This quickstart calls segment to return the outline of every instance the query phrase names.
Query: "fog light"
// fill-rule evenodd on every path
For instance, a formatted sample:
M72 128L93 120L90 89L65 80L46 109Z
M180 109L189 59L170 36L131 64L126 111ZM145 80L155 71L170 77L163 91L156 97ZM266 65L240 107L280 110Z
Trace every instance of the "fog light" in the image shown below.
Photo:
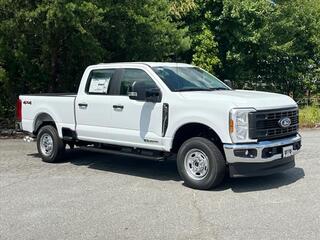
M234 150L234 154L236 157L251 158L255 158L257 155L257 150L255 149L237 149L239 150Z
M273 156L278 154L282 154L282 152L283 146L280 146L276 147L272 147L263 149L262 154L262 158L268 158L273 157Z
M295 150L299 150L301 147L301 141L297 142L293 144L293 149Z

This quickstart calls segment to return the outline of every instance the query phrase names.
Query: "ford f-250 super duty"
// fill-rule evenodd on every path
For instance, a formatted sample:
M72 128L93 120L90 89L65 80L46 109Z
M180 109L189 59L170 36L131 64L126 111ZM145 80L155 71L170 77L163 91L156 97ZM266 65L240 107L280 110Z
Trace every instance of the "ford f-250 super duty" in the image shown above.
M301 149L301 138L298 132L298 105L288 96L265 92L233 90L227 85L205 71L192 65L177 63L115 63L90 66L84 72L77 95L57 94L21 95L17 102L17 118L19 128L37 137L37 148L43 160L47 162L57 162L63 155L66 144L71 147L78 146L83 148L144 158L164 159L175 155L179 174L188 186L199 189L208 189L218 185L223 179L226 172L232 177L254 176L271 174L294 167L294 155Z

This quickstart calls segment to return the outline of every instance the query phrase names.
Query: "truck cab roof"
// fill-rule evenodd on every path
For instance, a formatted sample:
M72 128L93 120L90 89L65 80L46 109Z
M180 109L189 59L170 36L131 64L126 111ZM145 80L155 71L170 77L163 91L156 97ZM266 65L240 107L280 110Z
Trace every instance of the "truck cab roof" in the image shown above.
M192 65L184 63L170 62L120 62L116 63L101 63L96 65L92 65L88 67L100 67L103 65L107 66L105 67L116 66L120 67L118 66L124 67L122 66L142 65L146 65L150 67L195 67Z

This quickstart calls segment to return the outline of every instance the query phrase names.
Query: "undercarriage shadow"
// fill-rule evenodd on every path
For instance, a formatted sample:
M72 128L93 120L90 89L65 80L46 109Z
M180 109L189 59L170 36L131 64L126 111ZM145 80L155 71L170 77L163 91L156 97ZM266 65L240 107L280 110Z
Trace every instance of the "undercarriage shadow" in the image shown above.
M131 157L121 156L110 154L105 154L86 151L79 149L75 149L73 150L67 150L62 162L61 163L69 162L72 164L79 166L86 166L90 169L140 177L145 178L154 179L162 181L182 181L178 173L175 161L172 160L168 161L158 161L142 159ZM278 188L295 183L297 181L305 176L304 169L296 167L285 172L263 177L239 178L231 178L226 176L223 182L218 187L211 190L211 191L216 192L224 191L230 189L234 192L242 193L243 192L260 191ZM29 155L39 159L39 154L29 154Z

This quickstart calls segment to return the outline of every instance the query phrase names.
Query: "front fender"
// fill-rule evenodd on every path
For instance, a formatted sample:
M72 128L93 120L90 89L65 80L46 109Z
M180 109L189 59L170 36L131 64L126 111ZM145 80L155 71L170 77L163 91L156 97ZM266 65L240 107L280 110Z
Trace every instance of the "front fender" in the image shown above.
M212 129L219 137L221 139L222 143L231 143L231 139L229 134L228 121L228 115L225 120L224 117L220 116L221 119L211 120L204 116L199 115L195 116L196 115L189 116L191 115L187 115L181 118L177 118L176 120L169 121L169 126L167 132L166 137L171 138L173 139L177 131L183 126L187 124L193 123L197 123L205 125Z

